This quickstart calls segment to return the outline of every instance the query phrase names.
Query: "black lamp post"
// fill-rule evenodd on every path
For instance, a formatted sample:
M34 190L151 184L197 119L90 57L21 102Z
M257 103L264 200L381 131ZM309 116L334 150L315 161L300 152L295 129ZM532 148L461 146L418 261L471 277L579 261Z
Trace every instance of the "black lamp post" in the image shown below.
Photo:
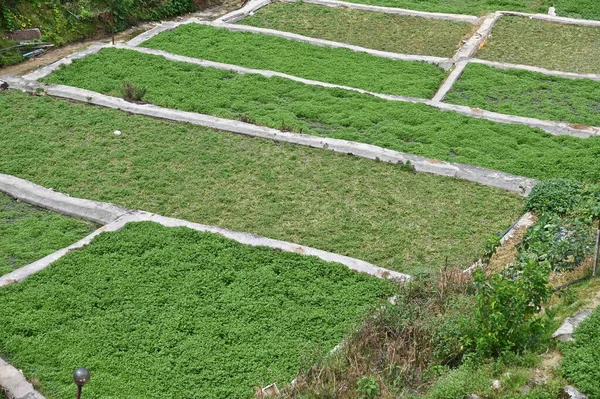
M79 368L74 371L73 375L73 379L77 386L77 394L76 399L80 399L81 397L82 387L88 383L90 379L90 371L85 368Z

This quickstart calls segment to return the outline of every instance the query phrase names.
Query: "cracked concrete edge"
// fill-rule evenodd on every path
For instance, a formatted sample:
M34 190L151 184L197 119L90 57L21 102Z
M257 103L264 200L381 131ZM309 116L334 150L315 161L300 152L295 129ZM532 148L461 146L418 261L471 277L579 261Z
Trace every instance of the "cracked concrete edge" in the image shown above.
M455 64L454 68L448 76L434 96L432 100L434 102L442 102L447 94L451 89L458 79L459 79L468 63L468 61L460 61Z
M459 61L467 59L473 56L488 37L497 21L502 17L502 13L494 13L486 15L481 24L476 31L467 41L464 45L460 47L453 58L455 61Z
M452 60L447 58L438 57L396 53L370 49L345 43L338 42L304 36L288 32L236 24L214 22L193 20L189 22L208 25L218 28L222 28L234 31L249 32L281 37L292 40L310 43L316 45L328 47L349 49L353 51L366 53L380 57L397 60L414 61L420 61L438 65L447 69L452 65Z
M128 210L112 204L77 198L70 197L64 194L56 192L33 183L10 175L0 174L0 191L12 197L33 205L59 212L63 214L91 221L98 224L104 225L112 222L128 211Z
M45 397L35 390L32 384L28 382L22 372L2 359L0 357L0 389L3 389L8 399L45 399Z
M535 222L534 216L531 212L527 212L521 216L506 232L500 239L500 245L502 245L511 238L515 236L516 231L523 227L530 228ZM470 273L478 267L483 266L483 262L480 259L462 272L466 273Z
M426 103L426 99L387 94L377 93L357 88L316 81L274 71L266 70L261 70L243 67L236 65L216 62L179 55L160 50L148 48L127 46L129 45L117 44L116 48L134 51L146 54L154 55L163 57L168 60L172 61L189 63L203 67L212 68L236 72L240 74L258 74L268 78L273 77L279 77L299 82L304 84L321 87L342 89L370 95L387 100L417 103Z
M433 100L425 103L439 109L449 111L453 111L467 116L484 119L500 123L509 124L519 124L543 130L553 135L566 135L581 138L587 138L595 136L600 136L600 127L581 125L563 122L542 120L534 118L503 114L471 107L434 101Z
M515 16L526 17L532 19L558 23L568 25L574 25L592 27L600 27L600 21L594 20L589 20L556 16L552 16L547 14L533 14L520 12L510 11L497 11L505 16Z
M471 58L468 62L473 63L481 64L501 69L512 69L523 70L553 76L571 79L588 79L598 81L600 81L600 74L588 74L557 71L533 66L518 64L513 64L486 60L475 58Z
M118 207L112 204L70 197L19 178L13 176L0 174L0 182L9 181L10 185L0 187L7 194L24 202L43 207L67 215L77 214L83 219L95 221L96 217L88 213L90 203L105 209L115 209L118 213L114 219L84 238L72 245L57 251L39 260L0 277L0 287L21 281L27 277L45 268L68 253L89 244L98 234L108 231L119 231L126 223L140 221L152 221L167 227L186 227L199 231L217 234L240 243L253 246L264 246L279 250L313 256L329 262L341 263L352 270L382 278L404 281L408 279L409 275L382 268L361 260L305 246L243 232L239 232L213 226L209 226L141 211L133 211ZM31 196L31 191L35 191L35 196Z
M248 136L324 149L390 163L411 163L416 171L457 178L527 196L538 181L537 180L470 165L446 162L387 149L373 145L338 139L328 138L297 133L284 132L267 127L191 112L170 109L148 104L137 104L128 102L122 99L105 95L91 91L68 86L44 84L24 80L17 77L7 77L10 88L33 92L41 88L47 95L125 111L130 113L189 123Z
M557 339L560 341L565 342L574 340L573 335L577 327L586 319L593 313L593 309L588 308L580 311L575 314L571 317L566 318L562 325L558 329L551 337Z
M77 59L81 59L86 57L90 55L98 53L101 49L110 46L102 43L95 43L84 49L67 56L55 62L40 68L35 71L30 73L23 76L24 79L31 80L37 80L45 77L49 75L53 72L57 70L63 65L67 65L71 64L73 60Z
M430 19L446 20L456 22L464 22L472 24L477 24L479 17L469 15L453 14L430 12L418 11L393 7L376 6L335 0L282 0L280 1L292 3L300 2L331 7L343 7L353 9L375 12L404 15L408 16L419 17Z
M233 11L215 20L215 22L231 23L235 23L248 16L252 14L261 8L266 6L272 3L272 0L251 0L241 8Z

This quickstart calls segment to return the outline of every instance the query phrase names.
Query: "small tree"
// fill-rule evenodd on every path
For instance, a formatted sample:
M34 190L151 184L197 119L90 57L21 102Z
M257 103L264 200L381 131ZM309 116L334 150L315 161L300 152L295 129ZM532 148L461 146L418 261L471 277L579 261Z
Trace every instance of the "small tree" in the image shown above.
M98 18L105 26L110 31L113 45L115 44L115 34L119 28L119 26L124 26L128 16L131 14L131 9L133 6L134 0L94 0L94 6L95 14Z

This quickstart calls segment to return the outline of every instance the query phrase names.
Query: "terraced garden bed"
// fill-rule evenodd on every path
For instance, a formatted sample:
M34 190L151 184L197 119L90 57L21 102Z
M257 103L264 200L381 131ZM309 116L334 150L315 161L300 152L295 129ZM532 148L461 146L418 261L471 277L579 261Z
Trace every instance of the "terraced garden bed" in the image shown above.
M565 25L518 17L503 17L497 23L492 31L493 37L488 41L486 46L477 53L477 57L488 60L536 66L559 71L586 73L600 73L600 45L600 28Z
M180 123L171 123L141 116L130 116L122 112L10 91L0 94L0 145L6 151L0 159L0 172L14 175L74 196L115 203L131 209L137 209L297 243L365 260L380 266L412 274L437 270L447 263L449 267L467 267L480 256L488 235L504 232L521 214L522 199L499 190L445 177L413 173L397 166L322 150L255 139ZM119 137L112 134L117 129L123 132ZM37 159L47 159L41 165Z
M352 3L369 4L379 6L395 7L422 11L461 14L466 14L478 16L497 11L517 11L531 13L538 13L547 14L549 7L554 5L557 15L576 18L580 18L600 20L600 4L595 0L346 0Z
M297 375L306 356L324 355L335 346L366 313L383 304L396 289L389 281L354 272L342 265L302 255L276 251L268 248L246 246L210 233L203 233L185 228L169 228L146 222L126 225L122 231L100 234L89 246L67 255L46 269L18 284L0 289L0 353L30 378L39 381L38 388L50 398L72 398L73 386L68 373L79 365L89 368L94 378L84 392L87 398L125 397L191 397L216 398L251 397L255 388L276 382L283 387Z
M143 46L186 56L242 66L256 69L271 70L309 79L358 88L375 92L426 98L432 98L445 76L445 71L437 66L421 62L400 61L382 58L341 48L330 48L289 40L284 38L244 32L233 32L204 25L186 24L172 31L165 32L142 44Z
M80 60L46 78L46 82L64 84L120 96L123 82L130 81L147 88L146 101L162 106L240 120L283 130L366 143L404 152L450 161L475 165L533 178L569 177L582 180L597 181L600 177L600 170L588 167L598 162L600 138L580 139L568 136L553 136L539 130L520 125L506 125L446 112L424 105L383 100L375 97L342 90L311 86L281 78L266 78L259 75L245 75L183 63L168 61L162 57L142 54L128 50L104 49L99 54Z
M426 55L444 57L452 57L459 47L461 40L467 37L474 28L471 24L357 10L342 8L332 8L299 2L297 3L276 3L260 9L254 15L241 20L240 24L291 32L307 36L347 43L368 48L399 53Z
M93 224L52 212L40 209L15 200L5 195L0 193L0 276L26 265L69 245L88 235L98 227Z
M587 79L570 79L557 77L521 70L506 70L479 64L469 64L446 97L446 101L450 103L465 105L502 113L551 120L562 121L578 124L600 126L600 82Z

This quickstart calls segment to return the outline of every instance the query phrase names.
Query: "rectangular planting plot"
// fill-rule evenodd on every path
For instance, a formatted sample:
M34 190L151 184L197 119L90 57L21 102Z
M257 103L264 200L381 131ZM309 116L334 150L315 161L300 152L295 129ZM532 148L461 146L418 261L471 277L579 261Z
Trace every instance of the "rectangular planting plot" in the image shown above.
M298 2L299 3L276 3L260 9L254 15L241 20L240 24L286 31L311 37L324 39L356 45L367 48L405 54L413 54L443 57L452 57L459 47L462 40L469 36L474 26L468 23L455 22L400 15L341 8L334 8Z
M587 79L572 79L550 76L545 74L513 69L501 69L479 64L469 64L446 98L447 102L508 114L594 126L600 126L600 82Z
M567 136L554 136L526 126L502 124L442 111L430 106L386 100L345 90L311 86L283 78L268 78L253 74L240 75L236 73L179 62L169 61L160 56L141 54L130 50L104 49L100 53L73 62L43 80L47 82L74 86L121 97L123 82L130 81L149 90L143 100L160 106L201 113L267 126L281 130L366 143L394 150L453 162L470 164L537 179L553 177L568 177L596 181L600 176L600 170L589 166L597 163L600 137L583 139Z
M45 210L20 202L0 193L0 276L40 259L58 250L71 245L94 231L98 226L93 224Z
M91 382L84 390L85 398L252 398L255 388L273 383L283 387L293 380L309 356L325 355L365 316L383 304L395 291L394 283L352 271L341 264L325 262L314 257L243 245L216 235L183 228L169 228L154 223L128 223L121 231L101 234L88 246L68 254L44 270L17 284L0 289L0 353L25 374L47 398L64 399L73 397L74 385L69 376L75 368L84 366L91 371Z
M585 73L600 73L600 28L568 25L529 19L521 17L503 17L497 22L492 32L492 36L476 56L487 60L535 66L558 71Z
M505 231L522 213L522 200L519 196L465 181L427 174L416 174L400 166L318 149L251 138L182 123L173 123L142 116L131 116L124 112L9 91L0 94L0 147L6 151L0 159L0 170L28 179L72 196L111 202L130 209L138 209L183 219L296 243L364 260L379 266L411 274L434 271L446 267L467 268L481 255L488 236ZM581 169L592 168L583 156ZM37 159L50 160L42 170ZM122 134L115 137L114 130L120 130Z
M445 71L440 67L422 62L398 61L357 52L348 49L324 47L273 36L244 32L234 32L205 25L193 24L185 24L172 31L164 32L142 44L142 46L190 57L243 66L249 68L276 71L303 78L362 89L375 92L426 98L431 98L445 77Z

